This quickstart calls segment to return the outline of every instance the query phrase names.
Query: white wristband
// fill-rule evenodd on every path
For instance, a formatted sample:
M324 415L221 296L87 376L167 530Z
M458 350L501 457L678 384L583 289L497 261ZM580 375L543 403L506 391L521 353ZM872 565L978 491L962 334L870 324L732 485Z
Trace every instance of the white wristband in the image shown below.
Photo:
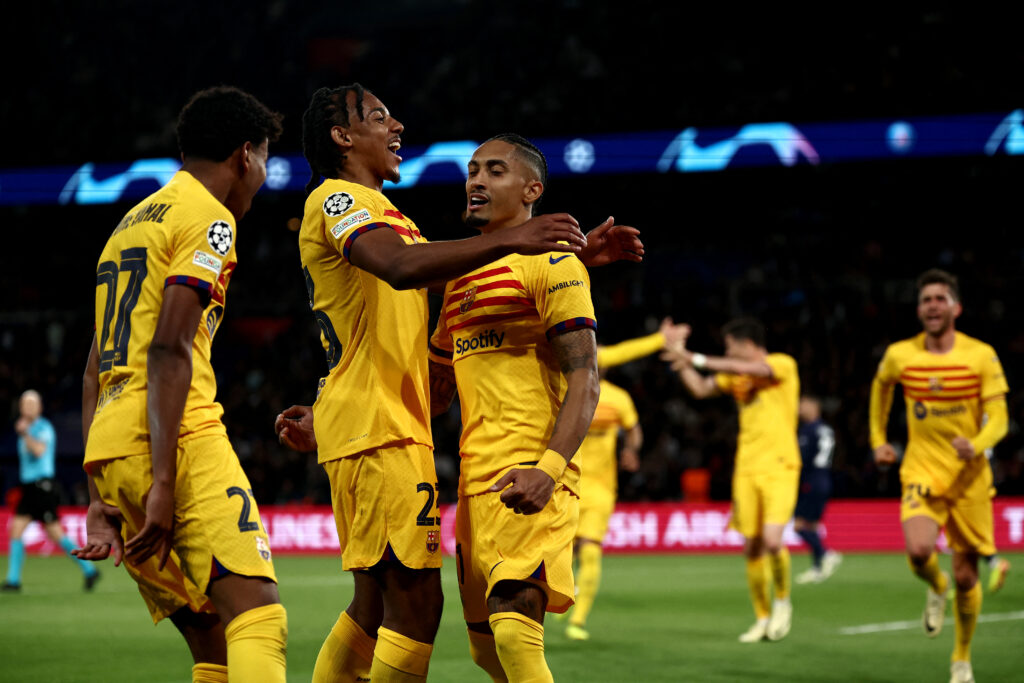
M698 369L702 369L706 367L707 363L707 356L703 354L699 353L694 353L691 357L691 362L692 366Z

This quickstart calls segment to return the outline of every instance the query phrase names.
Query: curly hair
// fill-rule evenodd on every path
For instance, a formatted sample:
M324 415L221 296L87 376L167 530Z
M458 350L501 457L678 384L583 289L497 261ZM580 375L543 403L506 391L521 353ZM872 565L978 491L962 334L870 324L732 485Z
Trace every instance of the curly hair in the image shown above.
M309 106L303 115L302 143L303 153L311 169L311 176L305 188L307 195L317 187L322 177L333 178L339 177L345 161L345 156L331 138L331 130L333 126L350 126L347 96L350 91L355 93L355 110L360 120L364 120L363 107L363 98L366 91L358 82L349 85L332 88L323 87L314 92Z
M490 138L485 142L500 141L516 146L516 156L534 171L542 185L546 188L548 180L548 168L545 156L539 148L527 139L517 134L511 133L503 133ZM531 215L536 215L536 210L543 198L543 192L534 203L531 208Z
M182 109L177 122L177 133L179 148L184 158L197 158L215 161L223 161L247 141L259 146L265 139L272 143L280 137L282 130L282 115L270 110L252 95L238 88L229 86L218 86L202 90L194 94Z

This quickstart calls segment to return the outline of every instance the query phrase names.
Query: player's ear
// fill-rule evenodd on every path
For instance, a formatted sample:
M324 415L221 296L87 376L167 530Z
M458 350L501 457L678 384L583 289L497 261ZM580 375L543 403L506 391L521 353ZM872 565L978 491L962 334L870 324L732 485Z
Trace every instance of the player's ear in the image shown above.
M544 191L544 185L538 180L531 180L533 181L528 181L524 187L523 196L523 200L525 204L533 204L541 197Z
M352 147L352 141L349 129L342 126L333 126L331 129L331 137L335 144L344 149L348 149Z

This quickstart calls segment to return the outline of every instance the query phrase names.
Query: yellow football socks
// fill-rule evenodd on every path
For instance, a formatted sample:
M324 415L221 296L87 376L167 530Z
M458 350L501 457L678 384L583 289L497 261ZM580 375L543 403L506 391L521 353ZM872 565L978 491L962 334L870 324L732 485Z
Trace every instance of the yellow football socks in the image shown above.
M966 591L957 590L955 597L955 642L952 657L952 661L970 661L970 647L977 620L981 610L982 600L982 591L980 583L976 583L972 588Z
M377 640L370 637L347 613L343 611L322 645L316 661L312 679L312 683L330 683L336 681L347 681L368 680Z
M494 636L477 632L472 630L468 630L470 650L473 661L489 675L494 683L507 683L508 679L498 657Z
M553 683L553 678L544 657L544 629L541 624L521 614L514 612L501 612L490 615L489 622L494 636L496 648L500 662L511 683Z
M789 598L791 583L791 563L790 554L787 548L783 545L777 554L769 554L769 559L774 589L774 597L778 600L784 600Z
M228 683L228 666L208 663L197 663L192 668L192 683Z
M769 590L769 572L767 560L763 555L757 558L747 558L746 563L747 580L751 598L757 619L768 619L771 613Z
M280 604L269 604L240 613L225 628L227 648L229 681L240 682L259 681L269 683L284 683L286 679L287 619L285 608Z
M416 641L392 630L382 627L378 631L378 637L369 676L374 683L402 683L426 680L433 645Z
M581 627L585 625L587 617L592 608L600 584L602 551L601 546L595 543L581 543L578 553L578 572L577 581L578 593L570 620L571 624Z
M923 566L918 567L912 562L908 555L908 563L913 573L926 582L934 593L940 594L944 594L948 588L946 575L944 575L939 566L937 553L933 552Z

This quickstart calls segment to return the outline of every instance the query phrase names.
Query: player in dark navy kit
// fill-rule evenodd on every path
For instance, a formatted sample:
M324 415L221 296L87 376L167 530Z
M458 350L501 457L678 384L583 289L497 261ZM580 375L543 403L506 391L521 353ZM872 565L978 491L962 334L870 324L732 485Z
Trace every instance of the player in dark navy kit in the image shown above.
M831 493L831 469L835 440L833 429L821 419L821 405L816 397L804 396L800 398L798 438L802 461L798 502L794 514L794 529L812 551L813 565L795 578L798 584L819 583L832 575L842 560L841 554L834 551L826 551L818 530L826 503Z

